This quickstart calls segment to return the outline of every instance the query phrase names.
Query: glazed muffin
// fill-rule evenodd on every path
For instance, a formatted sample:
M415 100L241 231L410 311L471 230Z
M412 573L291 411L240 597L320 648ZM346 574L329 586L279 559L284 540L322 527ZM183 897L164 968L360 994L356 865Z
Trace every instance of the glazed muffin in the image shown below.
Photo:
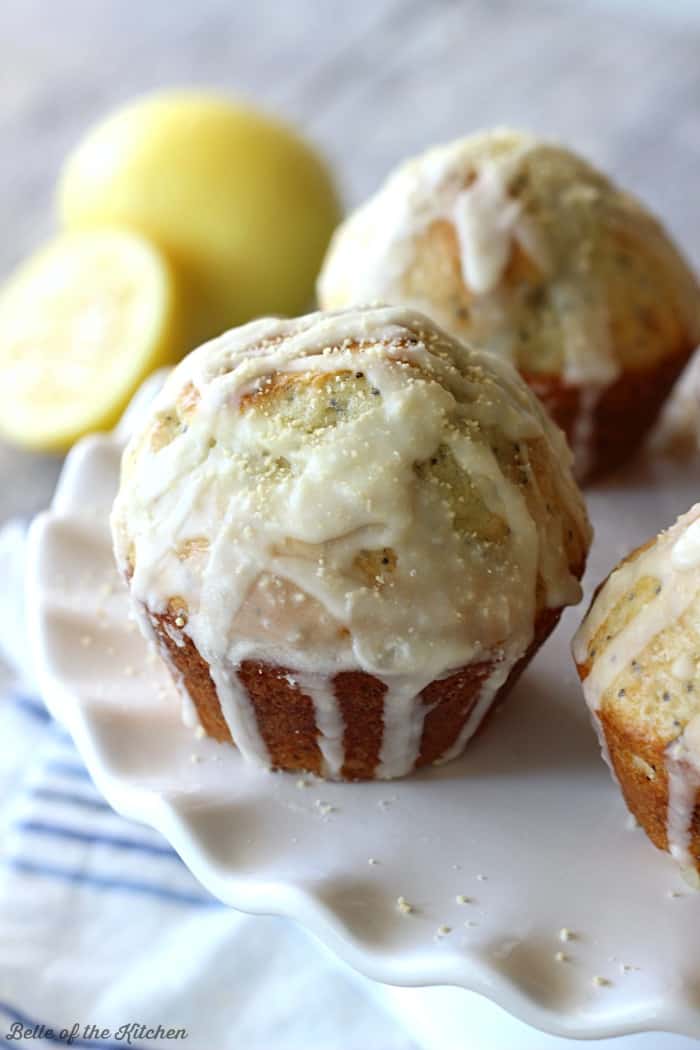
M573 651L584 692L607 761L631 811L658 849L667 850L696 883L700 865L700 590L700 504L696 505L670 528L628 556L602 584L574 640Z
M112 523L116 554L143 629L156 643L209 736L235 743L245 758L267 767L309 771L331 778L391 778L457 755L554 626L563 606L578 601L590 530L563 437L510 364L457 343L418 313L402 308L377 308L250 323L194 351L175 369L125 454Z
M635 451L700 337L700 292L695 276L662 227L642 205L570 151L515 131L482 133L432 150L400 166L375 196L350 216L334 235L318 284L319 304L327 309L375 301L409 304L427 313L452 335L502 354L514 363L565 432L574 450L577 476L582 480L618 466Z
M696 350L665 405L658 423L651 436L650 446L654 451L684 460L695 458L700 450L700 350Z

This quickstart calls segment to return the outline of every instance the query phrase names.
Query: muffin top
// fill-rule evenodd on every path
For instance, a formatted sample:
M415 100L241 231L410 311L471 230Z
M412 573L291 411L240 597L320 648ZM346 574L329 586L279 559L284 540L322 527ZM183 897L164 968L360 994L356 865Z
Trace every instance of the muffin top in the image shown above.
M519 132L500 130L479 134L430 150L399 167L374 197L352 214L334 235L317 288L321 305L329 309L376 300L407 303L426 312L452 334L505 355L526 375L556 375L568 383L607 386L624 370L646 370L668 355L685 352L700 340L700 291L695 277L659 223L634 199L570 151Z
M575 602L591 533L582 500L570 472L570 453L563 438L516 372L505 361L455 342L419 313L403 308L371 308L282 320L261 320L229 332L189 354L172 373L125 452L112 525L117 562L128 578L137 609L169 616L170 630L186 632L209 664L237 667L245 658L308 672L359 669L381 676L410 676L416 691L444 673L486 657L508 666L528 648L538 612Z
M648 738L656 738L666 746L681 736L694 723L689 735L700 762L700 538L700 504L695 505L673 525L649 543L635 551L612 572L599 591L573 642L574 658L582 670L586 698L593 711L612 714Z

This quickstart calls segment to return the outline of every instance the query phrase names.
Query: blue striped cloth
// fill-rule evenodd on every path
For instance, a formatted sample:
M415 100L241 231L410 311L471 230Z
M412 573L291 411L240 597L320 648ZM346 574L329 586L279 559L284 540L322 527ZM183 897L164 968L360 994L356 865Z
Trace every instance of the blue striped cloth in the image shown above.
M375 999L371 986L329 955L292 923L279 919L244 916L220 904L197 882L159 833L116 815L98 794L68 734L51 719L32 685L21 613L24 528L15 524L0 530L0 838L0 1047L66 1045L72 1031L72 1046L160 1048L184 1045L190 1050L216 1050L227 1047L266 1050L410 1050L416 1045ZM187 1038L165 1037L168 1029L187 1032ZM26 1041L15 1037L28 1028L35 1037Z

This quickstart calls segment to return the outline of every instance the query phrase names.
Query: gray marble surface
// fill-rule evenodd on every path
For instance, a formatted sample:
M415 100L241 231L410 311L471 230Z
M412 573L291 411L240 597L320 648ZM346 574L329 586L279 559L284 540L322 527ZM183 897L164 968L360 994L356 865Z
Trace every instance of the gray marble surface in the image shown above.
M299 124L333 161L349 206L363 198L399 159L428 145L491 124L512 124L561 138L589 156L649 202L664 219L695 262L700 265L700 0L424 0L245 0L2 0L0 7L0 219L0 275L4 274L54 229L52 192L60 161L89 124L114 105L141 92L164 86L209 85L244 94ZM0 445L0 518L31 514L48 501L60 464L58 458L29 455Z

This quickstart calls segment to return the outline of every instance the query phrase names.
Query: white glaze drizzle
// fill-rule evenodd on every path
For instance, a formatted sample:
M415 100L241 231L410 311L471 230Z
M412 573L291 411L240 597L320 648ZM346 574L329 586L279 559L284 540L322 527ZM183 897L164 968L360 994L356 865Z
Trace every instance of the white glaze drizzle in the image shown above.
M538 574L550 608L575 602L580 594L554 521L531 513L518 486L503 474L483 428L494 427L515 443L543 439L551 457L552 483L587 541L589 530L580 496L570 477L568 449L532 394L505 362L454 343L419 314L401 308L376 308L283 321L263 320L233 331L192 353L172 374L146 422L125 453L121 487L112 516L115 551L122 571L134 560L130 586L135 603L161 615L175 595L185 604L187 633L208 664L231 735L246 759L270 764L250 700L235 671L246 660L287 668L314 705L325 774L339 776L343 762L343 723L331 682L341 670L364 670L386 683L385 726L378 775L389 777L408 771L416 761L427 707L418 696L427 683L500 650L503 676L531 643ZM273 377L351 373L366 377L368 389L362 411L311 436L256 407L241 411L242 399L263 391ZM439 488L417 478L414 464L427 461L440 446L448 446L486 506L508 524L508 539L497 562L485 562L483 546L461 542ZM363 550L394 549L398 560L387 587L358 579L355 560ZM161 426L174 427L165 443L153 441ZM476 707L488 707L489 684Z
M228 666L219 658L209 660L209 671L215 686L222 713L234 741L244 758L255 764L270 765L270 759L268 751L259 729L254 709L246 689L240 679L235 665Z
M477 731L481 723L488 712L499 689L505 683L512 666L505 662L498 662L487 680L482 684L478 698L453 744L449 747L441 757L440 764L447 762L458 756L462 752L469 741Z
M314 706L315 719L319 734L318 745L323 757L325 775L330 778L340 777L344 761L344 737L345 725L340 706L335 695L332 682L327 675L304 672L297 672L291 677L310 698Z
M431 679L422 680L410 675L403 678L394 679L388 687L384 697L384 726L380 754L376 774L379 779L389 779L401 776L412 770L419 753L424 723L431 706L424 703L420 693L429 683Z
M640 657L649 644L683 615L697 595L700 584L694 571L700 563L700 504L696 504L668 530L660 535L652 546L614 571L600 592L573 640L574 658L579 665L588 662L590 646L596 634L618 601L644 576L659 580L659 590L600 653L593 656L591 668L583 684L584 695L591 711L606 761L615 776L599 716L602 698L614 685L615 679ZM700 783L700 716L694 716L664 751L668 786L667 833L669 852L683 868L695 867L689 850L690 830ZM693 677L697 663L690 652L682 652L674 661L670 669L672 676L686 683Z
M673 567L681 571L695 568L700 565L700 520L696 520L685 530L675 543L671 552L671 560Z
M182 721L188 728L193 729L200 725L197 709L186 689L180 684L179 693L181 702L181 713ZM183 681L180 676L180 683Z
M683 869L694 868L695 863L690 851L691 828L700 782L700 754L695 746L688 746L686 735L690 722L683 735L669 745L665 754L668 788L667 834L668 848L671 855Z
M674 388L670 397L665 405L659 421L651 437L650 444L652 448L672 456L676 455L682 458L697 454L700 449L700 350L697 349Z
M696 669L696 661L690 653L685 652L677 657L671 667L671 674L677 679L686 683L694 677Z
M519 202L508 196L508 178L516 168L512 159L510 163L485 163L475 181L456 195L451 213L457 234L463 278L467 286L479 295L487 294L498 286L511 254L513 240L517 237L522 208ZM514 160L519 161L519 152Z
M574 456L574 471L577 478L585 478L595 461L595 446L594 442L596 433L595 420L595 413L605 388L601 386L593 385L589 386L581 385L579 393L579 400L577 413L570 436L570 443Z

